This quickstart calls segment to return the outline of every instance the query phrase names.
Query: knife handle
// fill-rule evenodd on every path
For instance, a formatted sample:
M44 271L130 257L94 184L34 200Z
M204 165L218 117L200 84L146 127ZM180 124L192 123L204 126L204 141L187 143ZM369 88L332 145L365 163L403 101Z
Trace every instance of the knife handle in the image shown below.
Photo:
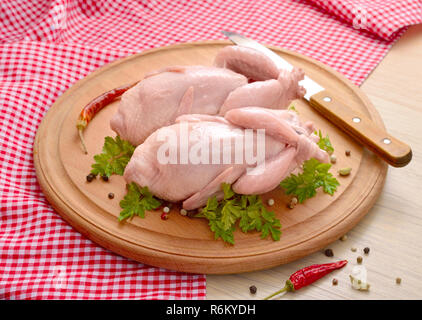
M356 140L376 154L381 158L394 167L402 167L408 164L412 158L412 151L410 146L391 136L386 131L379 127L368 117L344 104L327 91L325 90L313 95L310 99L310 104L314 108L331 122L350 135Z

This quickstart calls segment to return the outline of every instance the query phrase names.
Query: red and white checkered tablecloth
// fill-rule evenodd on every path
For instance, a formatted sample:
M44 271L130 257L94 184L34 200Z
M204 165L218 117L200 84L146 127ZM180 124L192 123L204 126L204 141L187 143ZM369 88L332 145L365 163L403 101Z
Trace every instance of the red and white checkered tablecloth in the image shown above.
M0 298L6 299L205 299L205 276L180 273L141 264L116 255L94 244L67 225L46 201L37 182L32 159L32 148L35 134L41 120L56 98L75 82L99 67L114 60L145 49L181 42L222 38L221 29L237 31L264 43L280 46L315 58L343 73L358 86L379 62L408 25L420 23L422 19L421 2L417 0L308 0L231 0L162 1L156 0L2 0L0 4Z

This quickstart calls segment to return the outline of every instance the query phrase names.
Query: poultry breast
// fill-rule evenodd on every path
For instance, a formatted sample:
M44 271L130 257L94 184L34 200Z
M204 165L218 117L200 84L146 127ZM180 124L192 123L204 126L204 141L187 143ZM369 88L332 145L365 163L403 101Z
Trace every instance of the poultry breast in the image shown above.
M328 162L328 154L317 146L318 137L312 133L314 129L312 122L301 124L296 113L284 110L275 110L256 107L229 110L224 117L197 114L185 115L178 117L175 124L157 130L135 149L134 153L124 172L124 178L129 183L134 182L141 186L147 186L152 193L162 199L174 202L183 201L183 208L190 210L205 205L208 198L215 196L222 199L221 183L231 183L234 191L240 194L260 194L273 190L292 171L305 160L315 158L323 162ZM258 156L259 151L264 153L264 162L247 162L247 153ZM245 141L241 147L244 152L241 161L237 160L236 144L239 140ZM177 150L174 162L162 163L161 157L171 157L169 150ZM259 146L258 135L264 131L263 148ZM249 136L253 144L246 144L247 134L253 133ZM188 138L185 146L181 143L183 136ZM181 160L185 155L189 155L189 159ZM210 150L207 154L203 150Z
M293 99L300 98L304 95L305 91L298 83L303 77L303 72L296 68L291 71L278 70L268 57L253 49L235 46L228 46L219 51L215 60L215 67L197 66L175 66L156 71L148 75L134 87L123 94L117 112L111 120L110 126L122 139L127 140L135 146L140 144L152 133L159 128L172 124L177 117L183 114L194 114L223 115L230 109L252 106L280 109L286 108ZM266 80L247 84L250 77L255 80Z

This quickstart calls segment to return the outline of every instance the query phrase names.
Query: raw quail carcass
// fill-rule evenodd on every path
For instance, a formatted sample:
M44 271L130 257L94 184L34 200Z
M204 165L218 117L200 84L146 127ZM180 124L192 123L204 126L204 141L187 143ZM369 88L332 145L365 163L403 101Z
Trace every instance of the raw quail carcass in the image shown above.
M312 133L314 129L312 123L301 124L296 113L284 110L275 110L256 107L249 107L229 110L224 117L196 114L180 116L173 125L159 129L146 139L144 143L137 147L124 172L124 178L128 183L135 182L141 186L147 186L152 193L162 199L175 202L182 201L185 209L190 210L204 205L209 197L215 196L220 200L222 196L221 187L222 182L230 183L237 194L261 194L274 189L294 169L308 159L315 158L323 162L328 162L328 154L317 146L316 142L319 138ZM244 156L241 162L236 160L236 139L243 140ZM254 155L264 151L264 161L253 163L247 161L246 157L248 153ZM159 157L165 155L171 158L170 150L177 150L175 161L163 164ZM264 146L261 150L258 142L258 129L265 129ZM253 144L246 144L246 135L252 131ZM184 134L189 137L184 146L180 143ZM215 148L216 142L221 148ZM189 158L182 161L188 154ZM203 150L209 150L208 154Z
M228 110L248 106L266 107L280 109L286 108L292 99L301 98L304 94L304 89L297 83L303 78L303 72L297 68L291 72L280 70L271 65L271 60L264 55L252 49L230 46L224 48L218 53L216 61L222 61L221 66L228 68L197 66L175 66L162 69L149 74L138 84L123 94L118 110L111 120L111 127L122 139L127 140L134 145L138 145L157 129L172 124L179 115L193 113L214 115L218 114L224 115ZM247 79L251 76L261 79L268 80L247 84ZM239 72L233 72L230 68Z
M127 140L134 145L139 145L153 132L157 129L170 124L180 115L189 113L218 114L220 108L231 91L247 83L247 79L242 75L226 69L201 66L187 66L183 67L172 67L161 70L148 76L137 85L123 94L118 110L111 120L110 126L122 139Z

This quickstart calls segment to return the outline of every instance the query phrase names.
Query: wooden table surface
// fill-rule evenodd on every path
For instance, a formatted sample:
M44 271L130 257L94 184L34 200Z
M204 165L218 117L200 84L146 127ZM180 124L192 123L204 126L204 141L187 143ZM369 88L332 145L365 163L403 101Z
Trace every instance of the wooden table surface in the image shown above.
M366 80L361 87L370 99L381 115L390 134L411 145L413 152L413 161L404 168L389 168L385 185L381 195L376 204L359 224L347 234L347 241L337 241L330 246L334 252L334 258L329 258L319 252L289 264L262 271L230 275L207 275L207 299L260 299L280 289L290 274L304 266L344 259L349 260L349 264L344 269L334 272L310 286L304 288L297 292L284 295L279 299L422 299L422 164L420 160L422 153L422 25L411 27L392 48L380 64ZM368 281L371 285L369 292L357 291L351 288L349 275L359 255L363 256L363 264L368 270ZM254 296L248 292L251 285L257 286L257 292ZM365 247L370 247L370 252L367 256L362 252ZM338 286L332 286L332 278L338 279ZM396 284L396 277L402 278L401 285ZM356 247L358 252L352 252L351 247Z

